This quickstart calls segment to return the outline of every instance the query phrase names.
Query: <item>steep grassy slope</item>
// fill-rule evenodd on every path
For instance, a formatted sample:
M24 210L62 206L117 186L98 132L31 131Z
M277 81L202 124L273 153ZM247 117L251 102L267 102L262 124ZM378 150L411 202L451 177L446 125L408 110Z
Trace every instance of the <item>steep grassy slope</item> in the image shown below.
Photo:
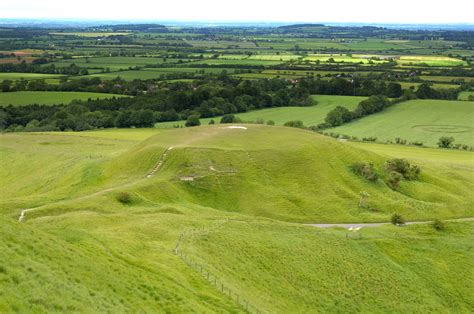
M401 229L393 226L361 229L358 235L339 230L324 230L251 221L230 221L217 230L199 236L191 237L183 245L183 251L205 267L223 278L234 289L241 291L245 297L261 308L280 313L297 312L401 312L471 312L474 308L474 282L473 223L449 223L445 232L437 232L429 225L412 226Z
M64 312L125 312L148 311L179 312L236 311L237 306L225 296L221 294L197 274L189 270L178 258L170 253L175 240L174 235L154 229L150 234L160 241L143 243L137 236L127 232L127 228L133 228L133 221L125 223L124 218L116 217L110 225L103 224L108 220L90 213L87 220L81 220L81 215L72 216L70 221L62 220L62 225L51 222L24 224L0 218L0 305L0 312L33 312L37 313ZM143 231L147 228L142 220L142 227L136 229ZM67 226L71 223L75 223L80 226ZM87 221L90 225L79 225ZM120 230L121 236L115 235Z
M470 101L421 100L414 100L398 104L381 113L371 115L351 123L350 123L328 130L337 133L355 136L360 138L372 136L383 142L389 140L393 141L398 137L405 139L411 142L419 141L429 146L435 146L439 138L443 136L453 136L458 143L474 146L474 127L473 123L474 109L474 102Z
M13 208L30 207L69 197L96 189L102 180L103 166L105 162L117 157L132 147L137 142L125 140L76 136L72 137L58 133L54 135L34 134L0 134L0 153L1 157L0 176L0 182L2 187L0 201L0 208Z

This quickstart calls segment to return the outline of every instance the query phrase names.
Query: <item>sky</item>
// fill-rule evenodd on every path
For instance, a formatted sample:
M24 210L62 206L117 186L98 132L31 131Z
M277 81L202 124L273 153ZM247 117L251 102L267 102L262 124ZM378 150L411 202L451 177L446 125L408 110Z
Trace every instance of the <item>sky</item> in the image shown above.
M0 18L68 19L133 20L178 21L239 22L328 22L405 23L474 23L474 0L453 0L446 2L431 0L397 0L393 1L369 0L342 0L332 1L302 0L298 1L278 0L234 0L230 1L204 0L135 0L131 1L109 0L83 0L79 1L59 0L0 0Z

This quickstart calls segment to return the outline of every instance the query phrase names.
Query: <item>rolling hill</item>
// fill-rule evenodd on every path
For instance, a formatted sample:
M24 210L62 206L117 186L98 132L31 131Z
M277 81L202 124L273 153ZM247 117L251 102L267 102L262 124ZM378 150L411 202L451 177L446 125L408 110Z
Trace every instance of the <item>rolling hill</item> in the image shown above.
M383 162L398 156L395 145L392 151L334 140L309 131L284 127L255 125L216 125L182 129L154 130L106 130L75 133L25 133L0 135L0 182L2 186L0 237L9 240L0 242L0 311L129 311L139 309L146 311L256 312L321 311L375 309L381 311L431 311L453 308L468 311L474 307L474 297L468 287L472 282L472 222L448 222L445 231L436 231L429 225L416 225L402 228L391 226L362 230L361 234L350 234L344 229L318 229L301 224L311 222L388 221L392 212L400 212L409 220L472 217L473 161L459 152L452 152L449 163L438 162L434 154L428 162L423 160L424 148L400 152L423 169L419 181L403 181L399 191L392 191L384 182ZM360 161L373 163L381 178L374 183L353 174L349 166ZM369 192L370 208L359 208L360 191ZM17 221L20 209L31 208L22 224Z

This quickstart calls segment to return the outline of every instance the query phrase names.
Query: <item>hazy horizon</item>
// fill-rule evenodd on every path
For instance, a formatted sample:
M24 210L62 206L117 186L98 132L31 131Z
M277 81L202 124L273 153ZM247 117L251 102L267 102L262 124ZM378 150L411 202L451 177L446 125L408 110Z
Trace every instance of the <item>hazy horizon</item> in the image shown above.
M400 0L394 5L383 3L373 0L363 0L356 2L340 2L336 5L329 3L317 3L307 0L296 3L282 5L268 0L258 1L244 0L237 4L227 5L221 1L210 0L163 3L159 3L148 0L135 0L132 5L119 5L109 0L103 1L83 0L80 6L71 10L69 5L63 1L55 0L44 0L40 2L29 0L20 0L13 3L6 3L0 4L0 19L47 19L64 20L145 21L203 22L210 23L356 23L379 24L473 24L472 16L474 6L471 1L463 0L457 0L451 1L449 6L433 6L431 1L416 1Z

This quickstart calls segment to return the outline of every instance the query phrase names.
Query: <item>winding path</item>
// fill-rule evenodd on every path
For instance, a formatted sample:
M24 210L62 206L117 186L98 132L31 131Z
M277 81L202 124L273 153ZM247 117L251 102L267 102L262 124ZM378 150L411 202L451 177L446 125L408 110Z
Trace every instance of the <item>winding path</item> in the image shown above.
M377 227L385 225L389 225L392 223L388 222L380 222L378 223L337 223L327 224L329 223L321 224L305 224L303 225L310 226L320 228L325 228L340 227L348 229L352 228L373 227ZM433 219L428 221L414 221L406 222L405 225L422 224L426 224L433 223ZM474 218L461 218L457 219L447 219L442 221L445 221L449 222L464 221L474 221Z

